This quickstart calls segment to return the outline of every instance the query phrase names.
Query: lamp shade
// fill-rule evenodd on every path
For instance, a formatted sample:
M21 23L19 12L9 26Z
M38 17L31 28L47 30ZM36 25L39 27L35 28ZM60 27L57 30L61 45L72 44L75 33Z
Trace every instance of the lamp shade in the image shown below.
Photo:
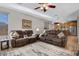
M39 30L39 28L36 28L37 33Z

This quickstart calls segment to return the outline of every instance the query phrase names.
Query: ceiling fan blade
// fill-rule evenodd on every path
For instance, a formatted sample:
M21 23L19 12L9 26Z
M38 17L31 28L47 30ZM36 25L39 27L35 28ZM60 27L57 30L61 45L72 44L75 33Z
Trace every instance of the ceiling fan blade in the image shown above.
M55 8L57 6L53 5L48 5L49 8Z
M45 4L43 3L37 3L40 4Z
M41 7L36 7L35 10L40 8Z

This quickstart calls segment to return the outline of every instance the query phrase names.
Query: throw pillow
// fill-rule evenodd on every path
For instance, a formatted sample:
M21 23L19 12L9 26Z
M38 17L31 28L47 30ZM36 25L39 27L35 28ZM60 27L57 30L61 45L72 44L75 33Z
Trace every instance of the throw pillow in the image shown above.
M13 40L13 32L10 32L9 36L11 40L12 38Z
M18 39L19 38L19 34L16 32L14 32L13 35L14 38Z
M40 37L45 34L46 31L45 30L38 36Z
M24 38L27 38L29 36L25 35L24 34Z
M57 36L60 38L65 37L64 33L62 32L60 32Z
M43 34L42 33L38 36L41 37Z

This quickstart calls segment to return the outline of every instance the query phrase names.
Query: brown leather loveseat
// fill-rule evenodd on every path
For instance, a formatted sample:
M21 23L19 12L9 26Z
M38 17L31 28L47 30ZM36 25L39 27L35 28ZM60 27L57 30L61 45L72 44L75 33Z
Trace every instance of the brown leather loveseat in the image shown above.
M60 31L53 30L49 30L44 33L46 34L41 35L40 40L44 42L52 44L58 46L64 47L64 46L66 42L65 39L66 41L66 37L59 38L57 35L61 32L64 32L62 31L58 30Z
M17 37L13 37L13 39L11 39L11 43L12 47L18 47L23 46L27 44L28 44L30 39L26 37L24 39L24 35L28 36L28 37L32 36L33 32L32 30L24 30L26 31L19 30L14 31L19 34L19 35L18 39ZM36 39L34 38L33 38L34 40Z

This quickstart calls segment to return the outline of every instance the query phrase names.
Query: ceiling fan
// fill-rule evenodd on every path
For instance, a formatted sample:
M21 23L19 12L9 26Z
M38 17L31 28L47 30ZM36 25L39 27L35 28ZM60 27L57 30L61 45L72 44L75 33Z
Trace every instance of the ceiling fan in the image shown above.
M40 6L33 9L35 9L35 10L40 9L42 9L40 10L45 12L49 9L47 8L56 8L56 6L52 4L48 3L37 3L41 5Z

